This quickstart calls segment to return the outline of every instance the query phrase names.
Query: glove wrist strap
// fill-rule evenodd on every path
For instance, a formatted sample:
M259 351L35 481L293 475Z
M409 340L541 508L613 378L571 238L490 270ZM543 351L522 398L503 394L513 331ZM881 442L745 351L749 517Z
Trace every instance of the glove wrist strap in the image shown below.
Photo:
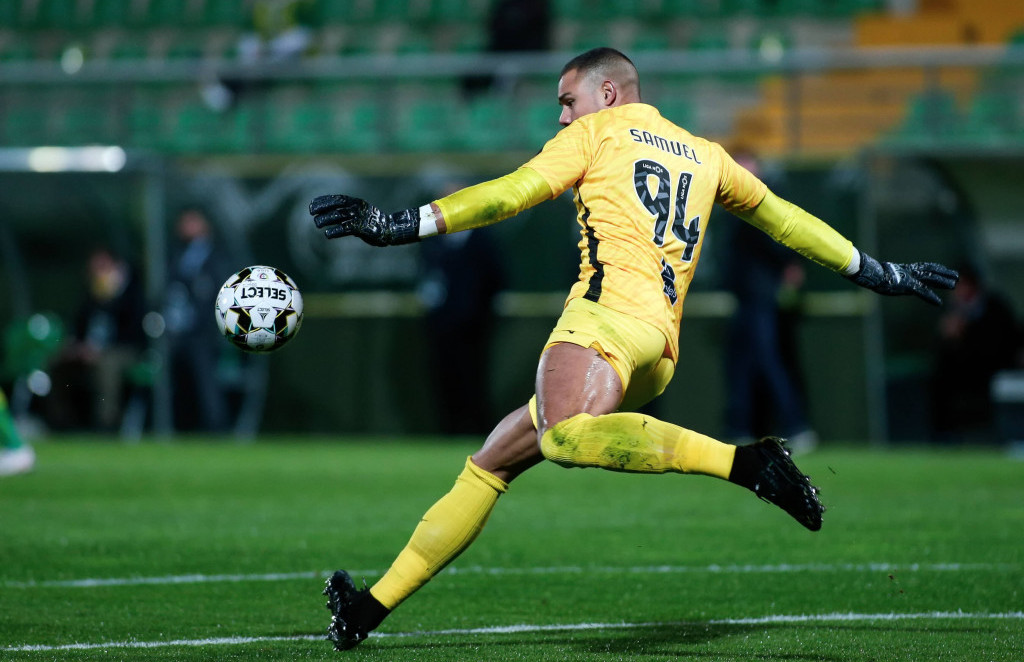
M392 245L398 245L410 243L418 241L420 237L420 210L415 208L400 211L393 214L389 217L387 244Z
M438 220L432 204L427 204L420 207L418 211L419 215L419 228L418 235L420 239L436 235L439 233Z
M861 251L854 246L852 256L850 262L842 272L844 276L849 277L858 273L861 267L862 262L861 255Z
M862 251L859 251L860 267L856 273L846 277L858 285L866 288L873 289L885 282L885 271L881 264L876 260Z

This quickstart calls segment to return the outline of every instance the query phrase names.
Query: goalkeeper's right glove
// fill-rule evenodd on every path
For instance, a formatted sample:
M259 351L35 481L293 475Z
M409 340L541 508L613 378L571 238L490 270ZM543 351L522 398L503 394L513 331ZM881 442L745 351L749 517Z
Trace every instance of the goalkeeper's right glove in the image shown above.
M420 209L416 208L407 209L391 214L385 214L377 207L362 199L343 195L323 195L316 198L309 204L309 211L317 228L325 228L324 234L329 239L351 235L357 236L369 244L377 246L399 245L418 241L420 230Z
M941 299L931 288L953 289L959 280L958 272L941 264L923 262L907 264L900 264L888 262L880 262L856 248L859 254L860 266L857 272L847 277L856 284L884 295L898 295L913 294L927 302L937 306L942 304Z

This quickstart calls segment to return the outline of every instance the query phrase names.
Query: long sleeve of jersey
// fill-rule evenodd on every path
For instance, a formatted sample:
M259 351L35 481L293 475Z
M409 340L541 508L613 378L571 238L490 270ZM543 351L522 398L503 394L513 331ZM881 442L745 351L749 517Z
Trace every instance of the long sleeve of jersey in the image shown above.
M834 271L842 272L849 267L855 252L853 244L825 222L795 205L768 191L759 205L753 210L734 212L745 221L767 233L777 241L791 248L802 255Z
M535 171L525 166L508 175L463 189L436 201L436 205L442 212L447 233L476 228L492 224L515 215L552 197L552 191L543 177Z

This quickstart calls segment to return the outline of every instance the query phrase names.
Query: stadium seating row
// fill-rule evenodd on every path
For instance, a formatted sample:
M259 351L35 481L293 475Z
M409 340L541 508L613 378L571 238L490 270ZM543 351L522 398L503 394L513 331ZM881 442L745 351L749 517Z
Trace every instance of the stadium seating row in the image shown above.
M59 61L68 48L79 48L87 60L110 61L202 59L235 59L239 57L244 33L220 30L171 32L155 30L151 31L109 31L83 36L54 34L45 39L32 39L22 35L0 35L0 62ZM381 29L370 28L333 33L311 41L304 53L308 56L337 56L370 54L475 53L484 51L487 45L487 33L473 26L427 31L403 27L389 26ZM770 25L751 31L742 42L733 38L722 25L711 25L698 32L683 34L642 27L610 35L604 30L578 26L565 32L559 42L564 50L581 51L600 45L611 45L631 53L682 49L694 51L733 48L759 49L769 39L783 51L792 45L792 37L784 26Z
M515 105L487 95L462 104L458 82L453 78L426 92L403 95L400 104L382 103L394 82L357 84L358 92L341 94L338 80L312 84L317 93L304 93L300 84L259 84L261 93L243 98L230 112L218 113L201 104L194 84L181 83L157 94L152 83L122 89L106 84L19 87L0 82L0 139L11 145L111 142L178 153L260 152L421 151L535 149L554 131L549 80L519 85ZM739 71L714 78L736 86L725 94L699 93L700 107L690 105L687 89L695 76L678 74L645 79L645 89L667 114L700 134L748 142L767 154L799 149L846 152L882 137L891 140L975 139L980 142L1019 140L1024 119L1020 66L1012 84L987 85L972 73L946 69L937 80L924 81L924 70L881 69L866 75L853 71L801 76L796 88L792 80ZM950 36L1010 33L1009 44L1024 42L1024 33L1013 20L1003 21L1002 32L984 27L1003 14L999 0L942 0L945 11L907 18L876 15L830 22L790 20L736 21L735 16L815 15L837 17L878 7L879 0L551 0L556 20L556 47L576 51L607 43L631 51L753 48L770 60L797 43L806 45L808 32L841 24L867 47L924 31L940 17L952 26ZM203 0L0 0L0 63L41 61L118 62L234 58L253 21L250 12L264 4ZM486 23L491 0L319 0L295 3L306 12L294 14L315 26L307 53L324 55L403 54L482 51L487 44ZM703 17L701 21L664 21L684 14ZM922 0L931 7L941 0Z
M332 24L413 22L420 23L484 22L493 2L488 0L297 0L291 3L247 2L220 0L4 0L0 5L0 24L26 29L98 29L116 27L246 27L253 22L253 11L279 10L282 6L302 23L315 27ZM552 15L557 19L587 19L599 20L625 18L662 19L668 17L696 17L748 15L759 16L790 16L849 17L860 12L880 9L885 0L642 0L551 0Z
M1018 96L1004 91L987 91L977 94L968 102L966 110L961 111L954 94L941 90L928 90L912 97L900 126L883 137L886 142L901 144L927 144L960 143L973 146L994 146L1019 147L1024 144L1024 113Z
M558 106L550 99L517 106L497 95L482 95L464 104L455 97L443 99L427 96L400 105L396 110L370 96L353 96L344 100L311 98L273 103L264 97L248 98L225 112L215 112L192 95L152 92L125 99L115 90L73 93L41 93L16 98L0 108L0 142L8 146L110 144L184 154L204 154L254 152L310 153L386 151L463 151L536 150L557 131ZM689 109L685 102L672 104L675 120L687 121Z
M457 96L424 95L395 105L368 94L348 95L344 98L309 95L299 98L247 97L226 112L215 112L193 95L151 91L126 99L113 90L74 94L43 92L15 97L0 108L0 142L8 146L114 144L178 154L261 153L459 152L536 151L557 129L557 108L550 99L529 100L516 104L499 95L482 95L463 103ZM960 100L951 89L924 89L884 114L844 113L840 101L816 114L811 106L794 118L779 114L780 126L798 122L801 133L795 141L842 150L880 137L891 142L916 143L973 142L979 144L1024 144L1024 108L1015 89L986 89ZM685 98L671 97L659 105L666 116L699 133L695 109ZM740 117L739 136L743 135L746 117L762 140L768 140L774 115L763 110Z
M110 30L86 34L48 33L0 33L0 62L59 61L68 48L79 48L87 60L109 61L199 59L236 59L244 49L243 42L252 34L236 30L139 30ZM468 25L440 30L411 29L399 27L352 29L314 36L302 50L304 56L328 55L444 53L469 53L483 51L486 45L486 33L475 26Z

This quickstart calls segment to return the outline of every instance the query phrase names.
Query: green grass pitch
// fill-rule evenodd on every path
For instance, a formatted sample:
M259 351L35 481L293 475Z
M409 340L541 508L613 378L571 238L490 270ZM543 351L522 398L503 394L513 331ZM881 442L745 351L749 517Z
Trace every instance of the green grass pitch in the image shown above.
M822 532L810 534L779 510L722 481L696 476L640 476L540 465L512 485L474 546L386 621L380 632L351 652L336 654L322 637L329 619L320 591L327 573L342 566L371 583L389 564L426 508L450 487L473 445L424 439L337 439L268 440L249 445L200 440L129 445L80 438L40 443L36 473L0 480L0 660L290 660L294 659L413 660L794 660L1021 661L1024 657L1024 466L995 450L882 450L854 446L821 450L798 461L821 488L828 508Z

